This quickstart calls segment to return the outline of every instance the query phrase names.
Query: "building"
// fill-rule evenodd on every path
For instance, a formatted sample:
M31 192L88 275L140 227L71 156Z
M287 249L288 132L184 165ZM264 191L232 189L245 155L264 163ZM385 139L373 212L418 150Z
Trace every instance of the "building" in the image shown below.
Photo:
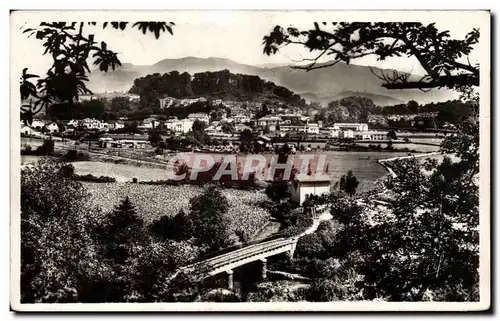
M189 132L192 128L194 122L193 121L189 119L185 119L179 120L175 118L174 119L170 119L164 122L167 129L171 130L177 133L185 133Z
M214 125L210 126L205 129L205 133L210 136L216 136L223 133L222 128L222 127L217 125Z
M244 131L245 130L250 130L250 131L252 130L251 127L248 126L240 123L234 126L235 130L235 131L239 133Z
M34 119L31 124L32 129L33 128L37 128L40 129L44 127L45 125L45 124L42 120L36 119Z
M122 121L115 121L117 122L113 122L109 124L109 128L113 130L122 129L126 126L125 125Z
M98 96L94 95L81 95L78 97L78 101L81 102L94 100L98 100L99 98Z
M387 138L387 134L386 132L376 131L365 131L367 132L362 132L356 135L356 137L357 139L374 141L377 140L386 140Z
M291 199L297 202L301 205L306 199L309 195L314 195L318 196L330 193L331 187L330 188L331 183L329 178L319 178L312 176L301 175L297 175L291 185Z
M198 120L207 124L209 123L210 119L207 113L191 113L193 114L189 114L187 118L192 121Z
M51 123L47 125L46 124L46 128L49 132L53 133L54 132L58 132L59 130L59 125L58 127L57 123L53 122Z
M153 129L158 127L160 123L160 122L154 118L148 118L144 119L138 127L138 128L143 129Z
M79 122L78 126L81 127L88 129L98 129L98 130L103 128L103 126L102 122L96 119L86 118Z
M203 97L198 97L200 98L190 98L182 99L178 100L179 104L183 106L187 106L193 104L197 102L206 102L207 100L207 99Z
M130 102L139 102L140 100L140 96L136 94L127 94L127 98L128 98Z
M177 101L177 99L172 97L166 97L159 99L160 104L160 108L163 109L169 108L173 106Z
M35 134L35 131L31 128L30 127L23 124L22 126L21 124L21 127L20 131L21 135L31 136L31 135Z
M241 114L237 114L233 116L232 117L235 123L240 124L246 123L251 121L251 118L248 116Z
M319 130L320 126L316 123L310 123L306 124L306 132L309 134L319 134Z
M333 128L335 129L345 131L343 130L360 131L367 131L368 129L368 124L364 123L334 123Z
M341 130L343 131L339 131L338 139L339 138L349 139L353 139L355 138L354 131L350 130Z
M257 122L258 126L263 127L269 126L272 125L277 125L281 122L281 118L276 116L263 116L265 117L261 117Z
M79 123L79 121L77 120L74 119L70 120L67 124L68 127L78 127Z

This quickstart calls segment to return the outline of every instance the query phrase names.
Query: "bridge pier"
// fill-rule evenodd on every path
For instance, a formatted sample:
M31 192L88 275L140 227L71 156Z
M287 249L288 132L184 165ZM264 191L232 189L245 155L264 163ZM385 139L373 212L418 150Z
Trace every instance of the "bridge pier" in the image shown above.
M264 282L267 278L267 260L266 258L262 258L261 260L260 258L261 266L261 273L262 279Z
M233 269L226 271L227 277L227 283L228 289L232 291L234 289L233 274Z

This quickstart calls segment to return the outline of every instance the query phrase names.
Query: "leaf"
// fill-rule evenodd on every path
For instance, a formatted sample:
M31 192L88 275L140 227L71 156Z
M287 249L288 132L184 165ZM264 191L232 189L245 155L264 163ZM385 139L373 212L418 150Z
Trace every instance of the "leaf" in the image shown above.
M122 30L124 30L126 27L128 23L126 22L120 22L119 24L119 28Z
M108 22L104 22L103 25L103 29L105 29L108 24Z

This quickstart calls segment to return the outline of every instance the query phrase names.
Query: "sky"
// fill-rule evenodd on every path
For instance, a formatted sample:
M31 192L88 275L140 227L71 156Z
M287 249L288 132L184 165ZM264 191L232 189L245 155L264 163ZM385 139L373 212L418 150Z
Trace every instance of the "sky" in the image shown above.
M42 55L43 51L42 42L33 37L28 39L21 31L20 27L24 28L36 25L41 21L75 21L79 19L86 21L110 21L114 20L135 21L147 18L151 20L175 21L173 36L165 32L158 40L151 34L143 35L138 29L122 31L109 28L105 30L97 27L87 27L87 31L93 33L98 41L104 40L113 51L117 52L122 63L131 63L137 65L150 65L167 58L198 57L202 58L217 57L230 59L236 62L252 65L273 64L291 64L295 60L312 57L312 53L300 46L288 46L275 55L267 56L262 53L262 38L270 32L275 25L286 27L293 25L300 29L313 27L313 21L347 21L354 18L359 21L367 21L377 18L381 20L388 19L399 21L407 20L414 21L417 16L422 23L436 22L438 30L449 30L452 37L462 39L466 33L478 26L478 22L482 17L476 15L472 12L457 12L449 14L430 15L426 12L409 14L383 16L368 12L361 13L355 12L275 12L271 11L237 12L216 11L152 12L137 14L130 12L119 14L96 12L86 14L82 13L76 14L67 11L59 14L49 13L26 13L11 17L11 42L17 54L11 56L36 73L41 73L47 69L51 61L51 57ZM423 70L414 58L391 58L383 62L378 62L374 56L351 61L355 64L410 71L416 74L423 74ZM476 61L478 56L475 51L471 56L471 62Z

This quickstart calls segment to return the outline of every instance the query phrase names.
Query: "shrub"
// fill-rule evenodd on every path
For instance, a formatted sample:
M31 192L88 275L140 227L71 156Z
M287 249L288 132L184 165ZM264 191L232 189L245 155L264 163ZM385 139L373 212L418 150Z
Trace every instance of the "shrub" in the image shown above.
M71 164L66 164L61 168L62 174L65 178L69 178L73 176L74 174L74 166Z
M116 179L112 177L104 176L97 177L91 174L86 174L88 175L73 175L73 179L75 180L82 181L90 182L103 183L112 183L116 182Z
M133 183L138 183L138 180L135 176L132 180Z
M65 157L66 161L71 162L72 162L76 161L77 157L77 151L75 150L70 150L66 153Z

